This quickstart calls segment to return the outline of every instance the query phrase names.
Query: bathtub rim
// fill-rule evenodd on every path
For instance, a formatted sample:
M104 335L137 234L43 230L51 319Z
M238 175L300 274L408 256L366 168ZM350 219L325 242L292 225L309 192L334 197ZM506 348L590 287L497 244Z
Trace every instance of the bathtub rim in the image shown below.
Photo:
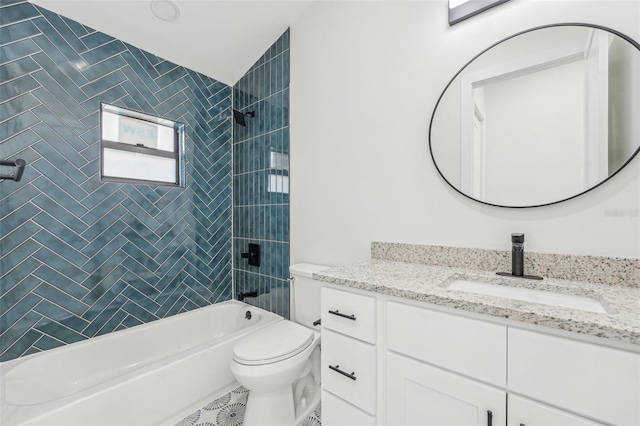
M115 332L77 342L34 354L29 355L0 363L0 424L21 424L25 422L32 422L55 412L80 403L84 400L118 385L132 381L139 377L150 374L164 366L172 365L206 350L219 346L276 322L284 320L281 316L246 303L233 299L204 307ZM213 309L222 305L236 305L239 309L259 310L262 316L261 320L250 326L242 328L216 339L184 350L146 364L104 381L69 394L40 403L19 405L8 403L6 399L5 374L35 357L45 357L55 351L62 353L82 344L94 344L97 340L114 339L118 337L117 333L128 332L138 332L145 328L157 327L161 321L165 323L178 321L186 315L190 314L201 313L201 309Z

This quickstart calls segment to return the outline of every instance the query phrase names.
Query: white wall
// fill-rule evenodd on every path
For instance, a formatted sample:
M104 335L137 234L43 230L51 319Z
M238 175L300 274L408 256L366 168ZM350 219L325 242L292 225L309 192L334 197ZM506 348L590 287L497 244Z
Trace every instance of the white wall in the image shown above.
M511 232L526 232L528 251L630 257L640 256L640 162L638 158L611 181L581 197L556 205L531 209L505 209L483 205L465 198L446 185L437 172L429 155L428 138L429 121L438 97L452 76L474 55L506 36L535 26L559 22L583 22L609 26L640 41L640 1L576 1L514 0L450 28L447 23L447 1L317 2L291 27L291 263L303 261L335 265L368 259L371 240L499 249L509 249Z

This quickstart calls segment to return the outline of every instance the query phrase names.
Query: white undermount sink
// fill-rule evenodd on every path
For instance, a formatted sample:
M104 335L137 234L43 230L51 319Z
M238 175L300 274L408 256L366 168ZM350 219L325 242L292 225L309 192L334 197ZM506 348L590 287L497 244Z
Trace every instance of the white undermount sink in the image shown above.
M493 284L485 283L471 280L459 279L455 279L446 285L446 289L456 290L471 293L498 297L518 300L526 302L549 305L586 311L607 314L606 310L600 302L590 297L559 293Z

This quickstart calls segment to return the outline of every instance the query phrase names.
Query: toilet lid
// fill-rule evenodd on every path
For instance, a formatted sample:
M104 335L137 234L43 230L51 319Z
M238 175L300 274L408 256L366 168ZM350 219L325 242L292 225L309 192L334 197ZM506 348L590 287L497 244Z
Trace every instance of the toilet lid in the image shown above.
M258 330L239 340L234 349L234 358L238 363L251 365L272 363L289 358L301 352L309 346L313 341L314 335L312 330L290 321L283 320Z

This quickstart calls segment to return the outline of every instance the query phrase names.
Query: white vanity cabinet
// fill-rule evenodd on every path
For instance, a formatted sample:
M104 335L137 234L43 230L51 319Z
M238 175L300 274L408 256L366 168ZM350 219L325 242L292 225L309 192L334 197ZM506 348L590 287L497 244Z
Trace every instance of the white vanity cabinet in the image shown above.
M324 425L357 426L376 426L376 418L361 410L351 404L323 389L322 394L322 422Z
M467 318L394 301L386 301L386 420L384 424L411 425L476 425L481 426L504 425L506 420L506 326Z
M321 293L321 312L322 334L321 369L323 424L330 426L372 426L376 424L377 387L376 318L377 297L370 295L323 287Z
M640 425L640 351L632 347L627 350L599 344L599 340L557 333L551 329L505 321L498 318L466 314L432 305L378 294L325 285L323 289L323 399L328 393L327 404L323 401L323 422L324 426L365 424L372 425L480 425L535 426ZM347 304L364 302L362 307L338 307L340 313L358 312L374 315L364 334L352 324L337 331L336 318L329 319L329 333L325 321L329 307L325 305L325 293L333 305L342 301ZM328 378L330 364L339 362L336 354L342 354L360 371L375 374L359 389L352 385L342 388L334 383L337 377ZM356 369L344 364L349 373Z
M640 354L583 341L573 340L540 332L509 327L508 340L508 392L523 396L610 424L623 425L640 425ZM528 424L523 419L516 424ZM510 416L513 409L509 405Z
M386 350L396 352L447 370L456 372L503 389L506 385L507 326L427 309L423 307L392 301L386 301Z

